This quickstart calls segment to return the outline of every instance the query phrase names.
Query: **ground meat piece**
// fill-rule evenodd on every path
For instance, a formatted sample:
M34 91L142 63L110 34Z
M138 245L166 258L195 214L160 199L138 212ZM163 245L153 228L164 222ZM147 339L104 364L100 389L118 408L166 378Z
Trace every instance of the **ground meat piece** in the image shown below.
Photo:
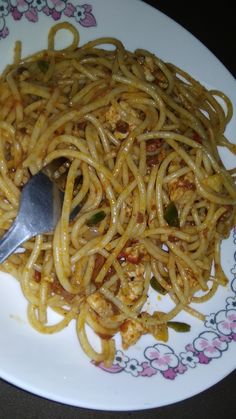
M111 317L114 313L113 308L111 303L107 301L103 295L98 291L88 296L87 301L89 305L99 316L104 317Z
M139 322L134 320L128 319L120 326L120 332L122 340L122 345L125 350L136 343L142 335L146 333L145 328Z
M147 320L147 322L145 325L146 333L150 333L155 339L160 340L166 342L168 341L168 328L166 323L160 324L155 324L149 325L148 323L148 319L153 319L160 320L163 313L159 312L155 312L151 315L147 313L144 312L143 314L142 312L140 317Z
M127 261L133 264L139 264L144 256L148 255L147 254L146 248L144 246L138 242L136 243L134 243L129 246L126 247L123 251L124 251L124 255Z
M196 188L194 181L193 173L191 172L185 175L180 177L177 179L172 181L168 184L169 196L171 201L174 202L181 202L183 204L188 202Z

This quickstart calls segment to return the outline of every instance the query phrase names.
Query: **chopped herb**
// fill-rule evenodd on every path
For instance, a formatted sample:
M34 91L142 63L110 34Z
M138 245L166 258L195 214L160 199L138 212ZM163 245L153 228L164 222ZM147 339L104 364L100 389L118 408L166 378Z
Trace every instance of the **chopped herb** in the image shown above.
M88 226L92 226L97 224L103 220L106 216L106 213L103 211L99 211L101 212L98 212L93 215L88 219L87 224Z
M165 295L167 292L167 290L161 286L155 277L153 276L150 281L150 284L153 289L163 295Z
M164 218L168 224L169 226L178 227L179 227L179 223L178 212L176 207L174 203L172 202L170 202L166 208L164 214Z
M49 67L49 63L48 61L40 60L41 61L37 61L39 62L37 63L40 70L41 71L44 73L46 73L47 72Z
M189 332L191 328L191 326L189 324L181 322L172 321L168 321L167 324L167 326L173 329L177 332Z

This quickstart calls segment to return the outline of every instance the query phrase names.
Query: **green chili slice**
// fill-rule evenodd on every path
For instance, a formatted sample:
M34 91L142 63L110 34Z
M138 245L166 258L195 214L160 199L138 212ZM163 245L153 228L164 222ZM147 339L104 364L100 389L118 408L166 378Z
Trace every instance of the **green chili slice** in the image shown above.
M181 333L189 332L191 328L191 326L189 324L181 322L173 321L168 321L167 324L167 326L171 328L177 332L183 332Z
M98 212L93 215L88 219L87 224L88 226L92 226L97 224L103 220L106 216L106 213L103 211L99 211L101 212Z
M168 224L169 226L178 227L179 227L179 223L178 212L176 207L174 203L175 202L170 202L167 206L164 212L164 218Z
M161 286L155 277L153 276L150 281L150 284L153 289L163 295L167 294L167 290Z
M44 60L39 60L41 61L37 61L39 62L37 63L40 70L41 71L44 73L46 73L48 70L49 66L49 62Z

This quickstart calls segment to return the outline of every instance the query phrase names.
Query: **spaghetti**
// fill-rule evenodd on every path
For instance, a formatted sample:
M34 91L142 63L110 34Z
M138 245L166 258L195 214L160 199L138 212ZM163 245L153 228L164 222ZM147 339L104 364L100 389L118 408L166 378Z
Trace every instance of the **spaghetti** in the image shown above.
M0 79L0 229L1 235L9 228L17 213L20 191L29 178L44 166L54 164L53 176L65 193L61 218L54 232L38 236L24 244L25 252L13 254L0 268L19 278L22 290L28 302L28 318L33 327L43 333L59 332L75 319L79 341L86 354L96 362L112 363L115 351L114 335L120 333L125 350L143 335L149 333L159 340L167 340L170 321L183 310L203 320L205 315L191 307L191 303L201 303L212 297L220 285L226 285L227 281L220 262L220 243L228 235L235 221L236 188L234 182L235 170L227 171L220 158L217 146L225 146L235 153L235 146L225 138L224 131L232 116L232 106L229 99L219 91L208 90L184 71L171 64L166 63L148 51L138 49L134 53L127 51L119 40L111 38L100 38L78 47L79 36L77 30L68 23L59 23L50 30L47 49L22 59L20 42L16 44L14 63L6 68ZM173 304L171 311L163 313L156 307L149 313L145 306L151 287L162 293L167 293ZM62 51L54 48L55 37L59 29L68 29L73 35L73 43ZM88 338L88 325L101 339L101 350L96 350ZM57 324L51 324L48 320L48 308L63 316ZM82 207L81 211L71 222L70 213L79 203ZM103 49L102 45L109 45L109 49Z

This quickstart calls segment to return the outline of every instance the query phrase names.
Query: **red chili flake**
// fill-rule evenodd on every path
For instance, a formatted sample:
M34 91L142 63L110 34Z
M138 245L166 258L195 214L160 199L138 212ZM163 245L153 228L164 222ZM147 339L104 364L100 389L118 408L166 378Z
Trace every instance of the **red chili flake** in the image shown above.
M179 240L176 236L170 235L168 237L168 241L173 242L171 243L175 243L179 241Z
M137 255L133 255L131 254L127 256L127 261L132 264L139 264L143 256L142 254Z
M231 205L224 205L225 210L226 210L221 216L218 221L220 222L224 222L228 220L232 215L233 211L233 206Z
M196 132L194 132L193 137L194 140L200 144L202 144L202 139L198 133Z
M144 220L144 215L140 212L138 212L137 217L137 223L142 223Z
M159 158L158 154L151 156L147 156L146 162L148 167L152 167L158 165L159 163Z
M137 257L135 254L135 256L131 254L129 255L126 254L125 251L119 254L117 258L120 263L127 261L132 264L139 264L142 259L144 255L141 252Z
M86 127L87 121L82 121L78 123L77 126L78 130L84 130Z
M56 295L60 295L61 296L66 300L69 302L71 302L73 299L75 295L65 290L60 283L57 278L51 283L51 289Z
M27 128L25 127L20 127L22 128L18 128L18 130L21 134L25 135L27 132Z
M96 256L95 261L94 267L91 279L93 281L95 280L103 266L106 260L106 258L102 255L98 253Z
M164 141L160 138L156 138L158 139L151 139L146 141L146 148L147 152L152 153L158 150L161 146L163 142Z
M126 121L120 120L119 120L116 125L116 130L121 133L124 134L126 134L129 130L129 125Z
M41 280L41 272L40 272L36 270L35 269L34 274L35 282L39 283Z
M127 247L130 247L134 241L130 240L129 239L126 243L126 244L118 255L117 258L117 259L120 263L126 261L127 257L126 252L125 254Z

